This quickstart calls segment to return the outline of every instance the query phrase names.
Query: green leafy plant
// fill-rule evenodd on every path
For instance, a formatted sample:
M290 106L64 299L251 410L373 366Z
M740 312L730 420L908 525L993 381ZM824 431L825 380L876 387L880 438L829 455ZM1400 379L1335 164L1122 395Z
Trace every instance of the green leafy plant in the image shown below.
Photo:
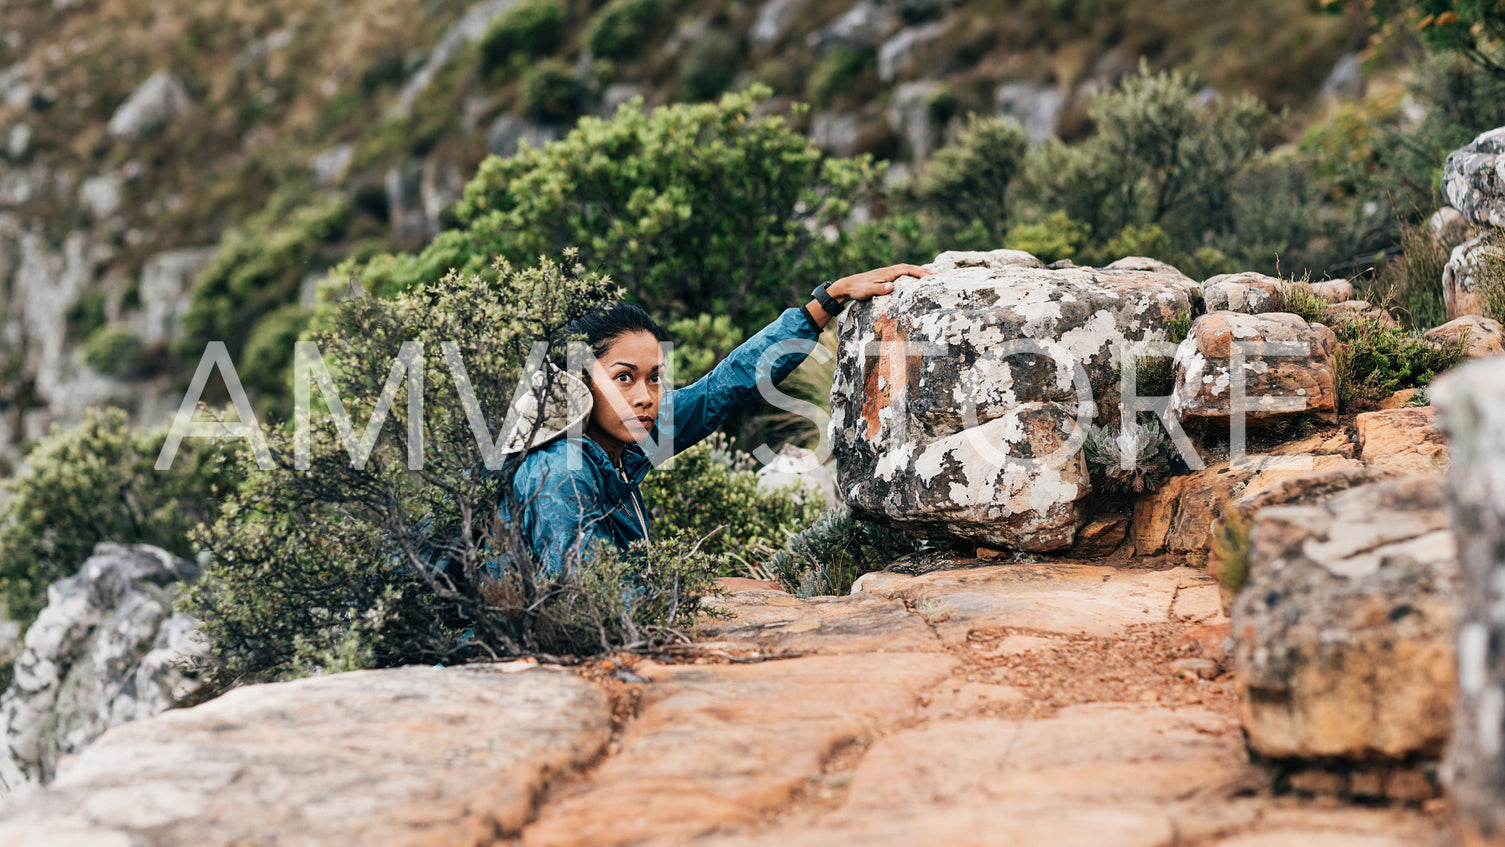
M1339 322L1334 328L1340 343L1336 365L1339 410L1357 411L1403 389L1425 387L1438 375L1462 361L1466 357L1467 337L1459 337L1442 344L1437 344L1419 335L1385 325L1375 318L1364 316Z
M522 113L533 120L551 123L566 123L572 121L582 113L588 94L586 87L569 65L558 59L549 59L539 63L528 71L523 81L521 100Z
M649 42L659 11L658 0L613 0L593 16L588 28L587 41L590 50L598 57L616 60L632 59L640 55Z
M1008 199L1010 187L1024 162L1029 140L1016 121L972 113L954 144L940 149L925 164L914 186L912 203L943 243L954 249L994 249L1005 244L1008 225ZM1035 244L1035 248L1055 253L1044 245ZM1059 223L1061 230L1069 229L1065 223Z
M790 535L814 522L824 507L823 496L806 489L788 489L766 492L759 489L754 457L731 449L725 436L717 434L673 458L671 462L649 474L640 488L658 529L706 539L701 550L711 557L725 557L736 569L723 575L759 576L761 566L783 548Z
M1210 530L1208 571L1218 581L1225 605L1230 605L1235 595L1248 582L1253 518L1225 504L1220 508L1220 516L1214 520Z
M1194 320L1193 316L1189 313L1179 313L1172 318L1169 327L1169 340L1173 343L1179 344L1189 337Z
M356 466L331 416L312 417L305 470L295 467L296 435L281 429L267 436L277 467L254 470L195 541L212 557L203 579L186 595L185 608L200 618L212 648L208 676L219 688L250 680L288 678L322 670L525 655L576 655L657 644L689 621L718 564L702 554L699 537L671 536L620 555L614 548L570 552L555 572L536 562L516 516L522 509L511 483L522 454L506 454L498 467L485 468L467 406L488 421L504 421L534 341L557 338L571 319L620 293L607 278L547 260L518 270L500 261L490 276L452 274L432 286L391 298L350 298L322 317L317 339L345 408L357 424L370 420L403 343L419 342L424 348L423 467L411 467L405 402L397 401L364 463ZM461 383L439 350L452 343L469 376ZM545 396L556 376L546 367L534 390Z
M437 281L450 268L487 275L486 256L501 255L519 267L578 244L582 263L608 269L639 303L664 322L702 314L725 315L743 335L753 334L809 288L808 282L847 274L858 258L885 265L902 258L867 254L893 247L870 228L839 232L831 242L817 232L845 222L855 204L874 192L884 170L867 159L830 159L777 115L757 117L753 111L772 94L767 88L756 86L713 103L619 110L609 121L587 116L548 150L525 149L509 159L494 157L484 162L455 209L456 228L442 233L418 255L379 256L364 265L346 264L336 274L353 273L374 292L388 294Z
M1315 293L1308 284L1297 283L1286 283L1277 288L1266 311L1291 313L1296 315L1308 323L1331 323L1329 316L1331 305L1327 299Z
M858 79L866 73L873 73L876 66L876 55L870 50L859 50L848 47L839 47L820 61L810 75L805 94L813 104L822 109L829 108L838 97L851 89Z
M528 59L555 54L564 43L567 33L567 12L563 4L555 0L530 0L513 7L493 20L478 45L482 74L493 75L500 71L512 71Z
M1045 221L1053 213L1061 213L1090 232L1089 259L1115 259L1126 254L1152 255L1180 266L1206 246L1231 257L1244 254L1238 243L1247 217L1257 210L1243 203L1249 176L1267 164L1276 116L1250 95L1223 98L1209 104L1198 100L1198 81L1188 73L1153 72L1143 65L1138 73L1094 97L1087 108L1094 132L1076 144L1053 141L1029 151L1010 196L1017 221Z
M1146 424L1132 421L1126 423L1121 438L1119 431L1111 427L1089 426L1083 448L1094 489L1111 494L1141 493L1156 490L1170 474L1175 448L1159 424Z
M766 569L782 586L801 597L849 594L853 582L862 574L883 568L901 556L919 549L920 543L906 533L855 518L845 506L839 505L825 511L806 529L792 536L783 551L773 557Z
M349 219L348 202L340 198L304 206L291 196L278 196L240 228L227 233L211 261L193 283L189 310L184 318L184 336L175 347L179 355L196 361L209 341L224 341L232 355L238 355L262 318L290 303L294 303L305 275L333 263L324 248L344 235Z
M735 59L741 51L741 45L737 38L721 30L711 30L692 45L677 69L678 97L681 101L692 102L711 100L718 97L730 87L734 79Z
M108 408L88 411L77 428L55 428L26 454L26 471L4 483L7 496L0 517L0 590L9 616L26 627L46 603L46 589L53 581L73 574L100 541L155 544L178 556L191 557L194 551L188 537L191 527L214 514L216 500L234 487L238 466L234 451L196 441L185 441L169 471L154 470L167 431L133 432L124 411Z
M90 367L102 373L120 377L130 376L135 372L145 346L140 337L132 331L123 327L105 325L91 332L84 341L84 361Z

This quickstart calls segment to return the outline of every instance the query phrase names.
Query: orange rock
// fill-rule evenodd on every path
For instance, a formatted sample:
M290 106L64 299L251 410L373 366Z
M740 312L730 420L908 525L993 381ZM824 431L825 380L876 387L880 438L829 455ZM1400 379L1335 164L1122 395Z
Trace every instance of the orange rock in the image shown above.
M1478 358L1505 353L1505 328L1497 321L1477 315L1465 315L1426 332L1424 337L1435 342L1455 342L1461 336L1466 338L1466 355L1470 358Z
M1436 422L1436 411L1434 406L1388 410L1359 414L1355 421L1363 461L1369 466L1390 469L1405 473L1439 474L1445 472L1448 461L1447 443Z

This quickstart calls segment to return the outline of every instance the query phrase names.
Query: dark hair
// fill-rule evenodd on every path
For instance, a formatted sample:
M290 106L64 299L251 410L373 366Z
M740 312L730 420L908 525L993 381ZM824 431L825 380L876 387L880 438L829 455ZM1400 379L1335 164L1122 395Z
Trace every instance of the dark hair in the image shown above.
M634 304L619 301L609 306L589 312L570 322L566 330L569 335L577 337L583 336L593 355L600 359L614 341L624 334L641 331L650 333L660 342L668 341L671 337L643 309Z

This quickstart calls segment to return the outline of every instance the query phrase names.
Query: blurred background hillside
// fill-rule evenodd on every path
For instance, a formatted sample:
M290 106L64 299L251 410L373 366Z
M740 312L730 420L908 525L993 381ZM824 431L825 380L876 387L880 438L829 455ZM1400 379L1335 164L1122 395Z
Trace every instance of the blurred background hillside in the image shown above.
M1248 269L1293 276L1381 279L1413 225L1432 213L1444 155L1505 116L1498 80L1458 52L1423 46L1422 8L1289 0L1243 3L1172 0L774 0L749 4L683 0L485 0L197 3L180 0L0 0L0 477L15 471L26 445L96 405L121 405L138 425L159 425L174 411L207 340L224 340L262 408L275 414L294 340L306 329L328 276L387 293L436 279L449 264L485 265L491 251L521 262L573 243L703 348L701 368L755 327L768 310L739 300L731 273L698 255L699 289L654 280L675 256L638 249L647 240L681 246L662 223L628 232L649 213L607 202L603 230L563 223L585 192L630 199L644 153L620 153L600 126L557 154L621 182L602 188L536 151L590 117L751 92L719 114L738 120L778 115L811 146L785 150L801 232L816 234L790 262L758 268L779 278L759 293L806 291L820 275L873 263L929 260L937 249L1016 247L1085 265L1131 253L1169 260L1193 276ZM724 188L679 201L680 220L737 215ZM507 192L527 183L530 202L555 189L562 199L516 218L524 201ZM516 237L478 236L486 216L507 211ZM496 165L464 193L485 157L534 156ZM814 185L830 203L813 212L800 192ZM693 232L705 254L720 248Z

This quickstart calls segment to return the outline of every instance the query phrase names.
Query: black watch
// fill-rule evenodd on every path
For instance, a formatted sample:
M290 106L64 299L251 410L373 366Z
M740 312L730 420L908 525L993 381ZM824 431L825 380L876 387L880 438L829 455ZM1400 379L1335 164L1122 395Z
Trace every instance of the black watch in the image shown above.
M828 314L834 317L844 309L845 305L839 302L829 294L828 289L830 281L819 284L810 294Z

